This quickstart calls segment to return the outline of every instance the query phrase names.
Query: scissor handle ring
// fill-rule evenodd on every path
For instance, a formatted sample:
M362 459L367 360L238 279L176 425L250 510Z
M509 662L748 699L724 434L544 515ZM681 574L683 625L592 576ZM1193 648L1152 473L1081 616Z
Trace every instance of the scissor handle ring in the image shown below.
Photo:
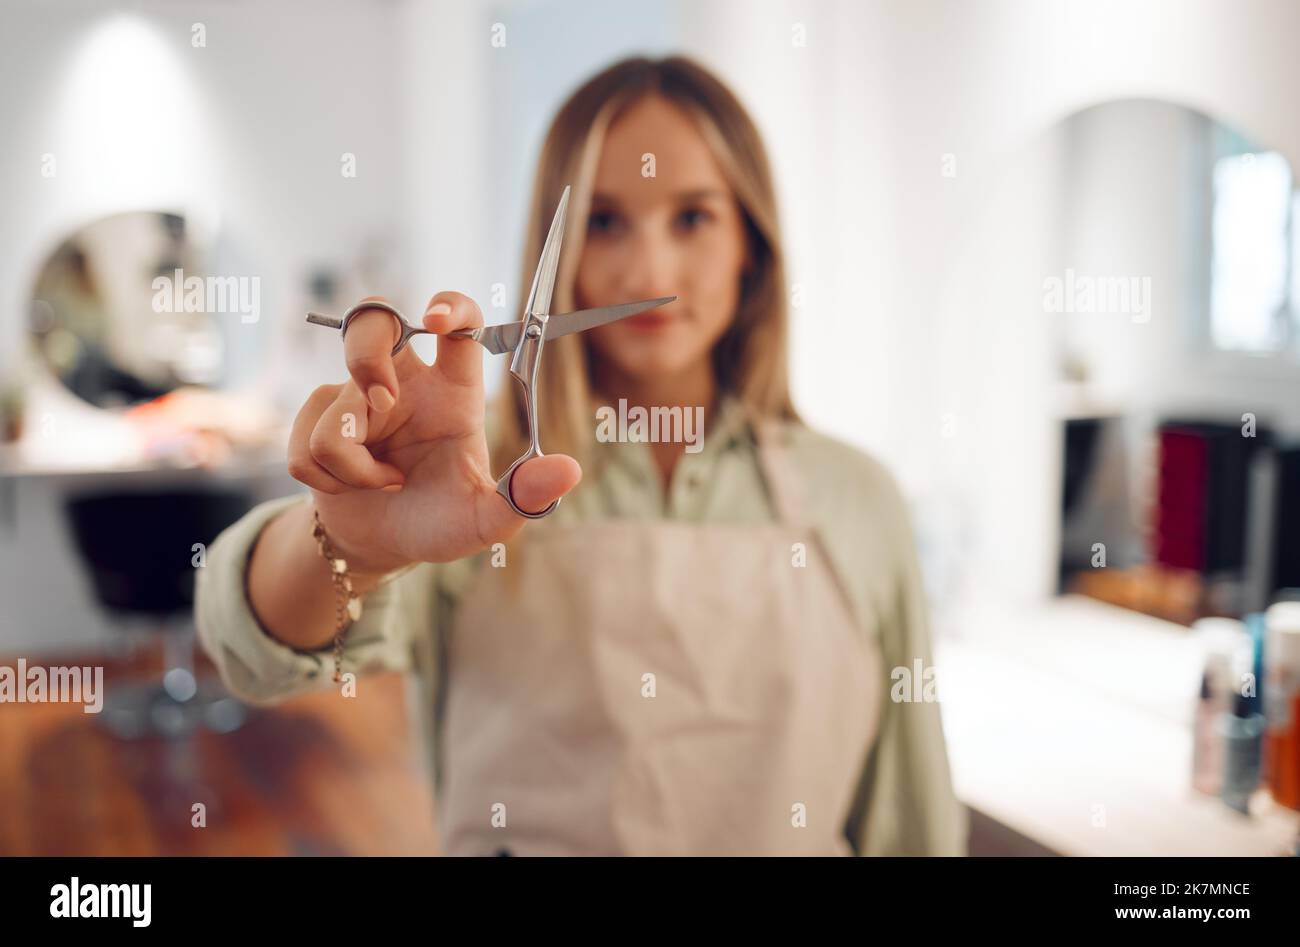
M382 301L373 300L358 303L347 310L342 317L341 328L341 336L345 336L350 323L353 318L362 312L373 309L378 309L386 311L395 316L399 324L399 339L390 353L390 357L396 356L407 344L411 336L417 333L396 307L389 303Z
M497 483L497 491L507 502L516 514L529 519L541 519L551 514L558 506L562 498L558 498L541 511L535 513L526 511L517 505L512 495L511 484L515 473L519 466L526 461L543 454L531 451L516 459L499 479Z

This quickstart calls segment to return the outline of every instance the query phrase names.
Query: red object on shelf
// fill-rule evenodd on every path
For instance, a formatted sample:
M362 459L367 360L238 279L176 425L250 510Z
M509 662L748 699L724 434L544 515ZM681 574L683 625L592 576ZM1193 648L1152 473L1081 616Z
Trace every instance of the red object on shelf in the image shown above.
M1209 486L1208 445L1206 439L1196 432L1167 427L1159 433L1160 462L1159 481L1155 514L1154 557L1158 563L1174 568L1202 571L1206 563L1206 514Z

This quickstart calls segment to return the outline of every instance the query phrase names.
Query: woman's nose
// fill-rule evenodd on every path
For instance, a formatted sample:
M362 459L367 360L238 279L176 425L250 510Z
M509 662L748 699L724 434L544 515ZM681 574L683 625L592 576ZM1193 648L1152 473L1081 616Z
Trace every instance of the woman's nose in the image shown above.
M640 230L630 242L630 254L623 269L624 279L622 289L631 298L649 298L679 294L680 262L679 250L665 237Z

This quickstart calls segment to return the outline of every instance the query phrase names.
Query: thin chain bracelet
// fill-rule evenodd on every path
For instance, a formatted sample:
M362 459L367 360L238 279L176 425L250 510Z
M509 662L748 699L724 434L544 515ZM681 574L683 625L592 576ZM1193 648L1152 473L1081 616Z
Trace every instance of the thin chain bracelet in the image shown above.
M351 623L360 619L362 612L362 600L355 592L346 560L339 556L320 520L318 510L313 507L313 534L321 554L328 564L337 599L334 644L335 683L342 683L341 666L345 632ZM388 584L418 566L420 562L414 562L386 575L375 588Z
M338 555L320 520L318 511L313 508L313 534L321 554L328 564L337 599L334 645L335 683L341 683L341 665L343 649L344 633L349 625L360 618L362 613L362 604L353 587L346 560Z

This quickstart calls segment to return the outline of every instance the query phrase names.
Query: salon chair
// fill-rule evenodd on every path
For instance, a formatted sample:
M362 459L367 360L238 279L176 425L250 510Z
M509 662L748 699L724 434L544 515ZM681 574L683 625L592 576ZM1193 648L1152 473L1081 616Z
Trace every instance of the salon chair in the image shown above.
M79 495L66 502L66 513L76 548L86 564L96 598L118 628L127 628L145 623L162 637L165 674L159 683L108 686L99 722L115 735L126 740L154 736L180 737L203 727L225 734L239 728L248 710L213 680L201 681L195 675L193 621L196 544L202 543L204 552L219 533L251 507L255 500L243 491L218 488L197 488L154 492L109 492Z

